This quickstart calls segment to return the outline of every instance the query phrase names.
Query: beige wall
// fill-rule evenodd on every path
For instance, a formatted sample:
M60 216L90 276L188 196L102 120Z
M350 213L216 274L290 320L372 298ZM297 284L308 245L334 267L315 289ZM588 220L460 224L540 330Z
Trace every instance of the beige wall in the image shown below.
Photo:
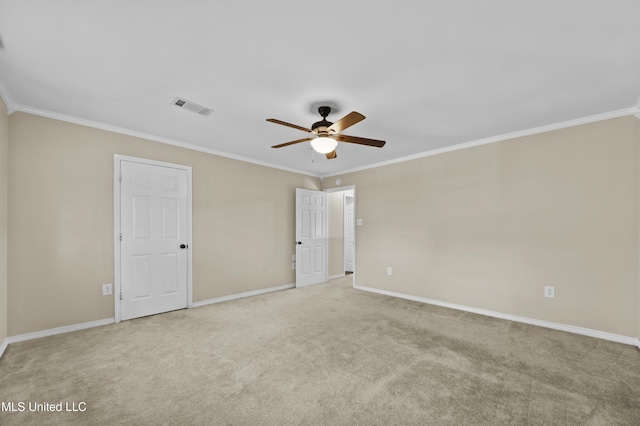
M577 326L633 337L639 336L638 224L639 220L638 119L628 116L427 157L411 161L339 176L343 185L357 185L357 217L364 219L357 235L358 285L504 313ZM556 299L543 298L544 285L555 285ZM335 183L334 177L322 180L326 189ZM393 276L385 275L386 266L393 266Z
M7 109L3 101L0 98L0 345L3 344L8 336L7 329L7 203L8 181L8 118Z
M113 237L113 158L116 153L191 166L193 170L193 292L196 301L294 283L295 276L290 259L294 253L295 187L320 189L319 179L119 134L22 113L14 113L9 118L9 219L8 330L9 336L114 317L114 298L101 296L101 284L114 282Z
M365 225L358 228L358 284L452 303L638 337L640 333L639 229L640 119L625 117L433 156L399 164L339 176L344 184L358 186L357 210ZM0 103L0 342L4 337L113 317L113 298L101 296L100 285L113 281L113 154L118 153L193 166L194 301L202 300L295 282L290 266L294 233L294 187L320 189L318 179L131 137L21 113L7 117L4 105ZM3 206L8 206L9 269L7 289L7 226L3 224ZM543 285L556 286L556 299L542 298ZM394 267L394 276L386 276L386 265ZM324 179L325 190L336 180Z
M328 244L328 276L332 276L344 274L344 211L343 192L336 192L332 193L328 193L328 235L329 239Z

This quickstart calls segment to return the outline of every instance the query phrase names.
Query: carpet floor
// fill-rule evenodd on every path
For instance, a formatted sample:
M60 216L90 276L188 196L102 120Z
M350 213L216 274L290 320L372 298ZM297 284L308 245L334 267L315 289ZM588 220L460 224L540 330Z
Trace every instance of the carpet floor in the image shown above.
M640 351L635 347L355 290L351 286L351 276L320 285L282 291L188 310L183 310L10 345L0 361L0 425L14 425L426 425L640 425ZM59 402L63 411L42 411L47 407L57 409Z

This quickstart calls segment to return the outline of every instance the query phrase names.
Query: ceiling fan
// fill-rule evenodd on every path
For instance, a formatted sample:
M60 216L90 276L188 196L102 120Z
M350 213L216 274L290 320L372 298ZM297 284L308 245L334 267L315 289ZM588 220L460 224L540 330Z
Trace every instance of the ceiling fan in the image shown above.
M300 126L272 118L266 119L266 121L290 127L317 135L316 137L309 137L296 140L272 146L272 148L279 148L307 141L311 141L311 146L315 151L326 155L327 159L332 159L337 158L336 147L338 142L344 142L370 146L380 148L385 145L385 141L345 135L340 133L345 129L365 119L365 116L357 112L353 111L334 123L328 121L326 118L330 113L332 109L328 106L319 106L318 111L323 119L313 124L310 129Z

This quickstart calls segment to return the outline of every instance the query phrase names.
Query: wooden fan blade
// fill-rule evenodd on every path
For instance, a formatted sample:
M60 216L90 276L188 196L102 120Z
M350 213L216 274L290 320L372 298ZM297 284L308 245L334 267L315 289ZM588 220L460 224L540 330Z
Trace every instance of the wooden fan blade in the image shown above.
M364 138L340 134L335 136L335 139L340 142L345 142L365 145L379 148L383 147L386 143L386 141Z
M279 148L295 144L302 142L308 141L313 139L315 138L310 137L308 138L304 138L288 142L277 145L272 146L272 148Z
M326 158L328 159L332 159L337 158L337 154L335 150L331 152L326 154Z
M353 111L333 124L329 127L329 131L333 130L335 133L339 133L345 129L365 119L365 116L357 112Z
M267 119L266 120L266 121L282 125L300 130L307 132L312 132L312 130L304 127L289 123L279 120L271 118Z

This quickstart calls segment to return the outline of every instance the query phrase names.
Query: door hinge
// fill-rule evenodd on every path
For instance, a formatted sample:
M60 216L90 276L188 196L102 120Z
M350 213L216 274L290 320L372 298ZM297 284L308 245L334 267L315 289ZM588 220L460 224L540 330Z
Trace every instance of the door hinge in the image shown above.
M123 298L123 294L124 293L120 292L119 297L119 298L122 302Z
M120 233L119 236L119 241L122 241L123 237L122 238L122 233Z

